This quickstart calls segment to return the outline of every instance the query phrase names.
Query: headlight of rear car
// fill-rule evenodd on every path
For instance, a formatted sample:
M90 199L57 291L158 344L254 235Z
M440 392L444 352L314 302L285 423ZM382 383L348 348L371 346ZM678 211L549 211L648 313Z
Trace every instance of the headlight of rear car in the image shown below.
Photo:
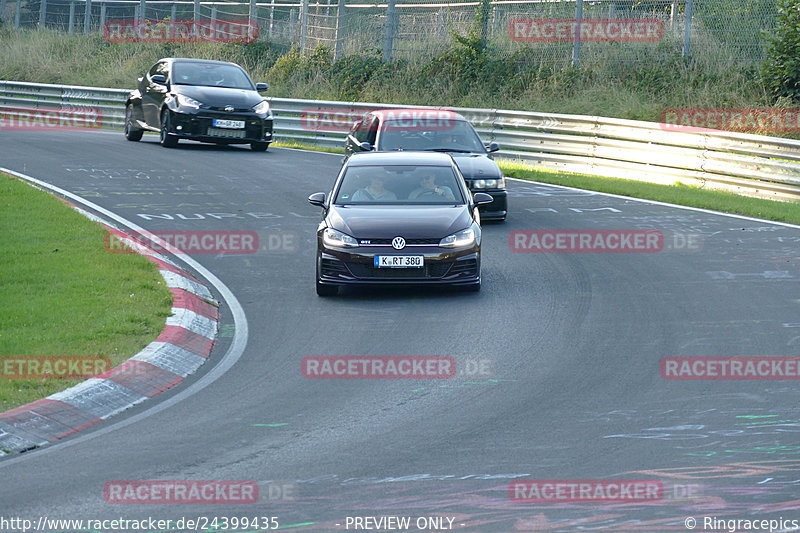
M195 109L199 109L202 105L202 103L194 99L184 95L180 94L176 96L179 106L184 107Z
M337 248L347 248L359 246L357 240L351 236L332 228L326 228L323 232L323 241L326 246Z
M501 177L497 179L483 179L473 180L471 183L471 189L482 189L501 188L505 188L505 182L504 177Z
M468 247L474 245L476 237L475 232L473 228L469 228L445 237L440 241L439 246L451 248L464 247Z
M260 102L260 103L253 107L253 111L258 114L267 114L270 112L270 108L269 103L265 100Z

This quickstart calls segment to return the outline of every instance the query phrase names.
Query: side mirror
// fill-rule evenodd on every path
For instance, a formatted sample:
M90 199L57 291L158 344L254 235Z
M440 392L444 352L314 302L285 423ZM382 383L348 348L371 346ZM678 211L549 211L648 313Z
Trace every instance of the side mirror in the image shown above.
M486 148L489 153L492 153L500 150L500 145L496 142L491 142Z
M486 193L481 192L477 192L473 194L473 203L476 205L483 205L488 204L493 202L494 200L492 196Z
M325 193L321 192L316 192L318 193L311 194L308 198L309 203L315 206L324 207L325 197Z
M264 92L268 90L269 88L268 84L266 83L257 83L256 86L256 91L259 92Z
M165 76L161 74L157 74L150 77L151 81L159 85L165 85L167 84Z
M359 148L363 151L371 151L373 148L371 144L371 143L365 141L358 144Z

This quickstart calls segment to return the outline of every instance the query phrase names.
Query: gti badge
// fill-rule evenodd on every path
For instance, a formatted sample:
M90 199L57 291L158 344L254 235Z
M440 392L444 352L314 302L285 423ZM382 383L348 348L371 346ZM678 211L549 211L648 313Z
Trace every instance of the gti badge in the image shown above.
M393 248L399 250L403 249L406 245L406 242L403 237L399 236L397 236L392 240L392 244Z

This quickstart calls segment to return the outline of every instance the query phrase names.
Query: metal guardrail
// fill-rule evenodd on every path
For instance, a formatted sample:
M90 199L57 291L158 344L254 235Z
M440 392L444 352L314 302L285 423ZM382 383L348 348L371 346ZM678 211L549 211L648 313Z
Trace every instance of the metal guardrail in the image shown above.
M463 115L471 121L486 142L495 141L502 145L498 157L548 169L665 184L681 183L745 195L774 199L800 201L800 141L725 131L707 131L698 132L668 131L659 123L598 117L472 108L447 108ZM269 98L275 117L275 139L329 147L341 147L351 123L369 110L381 108L407 108L401 105ZM124 103L129 90L0 81L0 111L14 108L67 110L82 106L96 108L102 112L102 126L122 128L124 120Z

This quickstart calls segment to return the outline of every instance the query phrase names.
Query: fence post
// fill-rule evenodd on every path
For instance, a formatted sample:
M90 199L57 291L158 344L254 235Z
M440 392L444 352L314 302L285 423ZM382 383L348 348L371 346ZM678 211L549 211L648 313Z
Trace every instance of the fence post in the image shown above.
M386 16L385 37L383 52L383 62L389 62L391 59L393 47L393 42L395 31L395 0L388 0Z
M685 5L684 35L683 38L683 47L682 56L688 61L691 55L691 33L693 13L693 0L686 0Z
M100 16L100 24L101 32L104 31L106 19L107 17L107 6L105 2L104 1L101 5Z
M249 15L248 15L250 27L252 28L253 24L258 25L258 12L256 0L250 0L249 7Z
M193 11L193 20L198 22L199 18L200 4L200 0L194 0Z
M43 28L45 26L46 18L47 4L47 0L41 0L40 3L39 24L39 28Z
M69 7L68 31L70 35L74 33L75 13L75 6L74 2L70 2Z
M573 67L578 68L580 63L580 50L581 46L580 35L580 30L582 21L583 9L583 0L576 0L576 13L575 17L576 21L573 49L572 60Z
M91 0L85 0L84 24L84 35L88 35L90 31L91 25L91 19L92 5Z
M14 26L15 30L18 30L20 26L21 6L21 0L17 0L16 3L16 8L14 22Z
M173 3L171 6L170 15L170 20L174 22L176 20L177 16L177 4Z
M145 20L147 18L146 11L146 0L140 0L140 8L139 12L141 20Z
M273 34L274 12L274 8L275 0L271 0L271 3L269 19L269 26L268 37L271 41Z
M4 19L6 8L6 0L0 0L0 19Z
M212 26L216 23L217 15L217 9L216 5L213 5L211 11L211 22Z
M293 46L296 36L296 9L293 7L290 8L289 23L289 29L290 41Z
M672 0L671 4L670 13L670 27L671 31L674 28L675 16L677 12L677 0Z
M301 7L301 27L300 46L301 52L305 52L307 35L308 17L308 0L303 0Z
M334 61L335 62L341 58L342 53L343 28L345 12L345 0L338 0L335 31L335 38Z

